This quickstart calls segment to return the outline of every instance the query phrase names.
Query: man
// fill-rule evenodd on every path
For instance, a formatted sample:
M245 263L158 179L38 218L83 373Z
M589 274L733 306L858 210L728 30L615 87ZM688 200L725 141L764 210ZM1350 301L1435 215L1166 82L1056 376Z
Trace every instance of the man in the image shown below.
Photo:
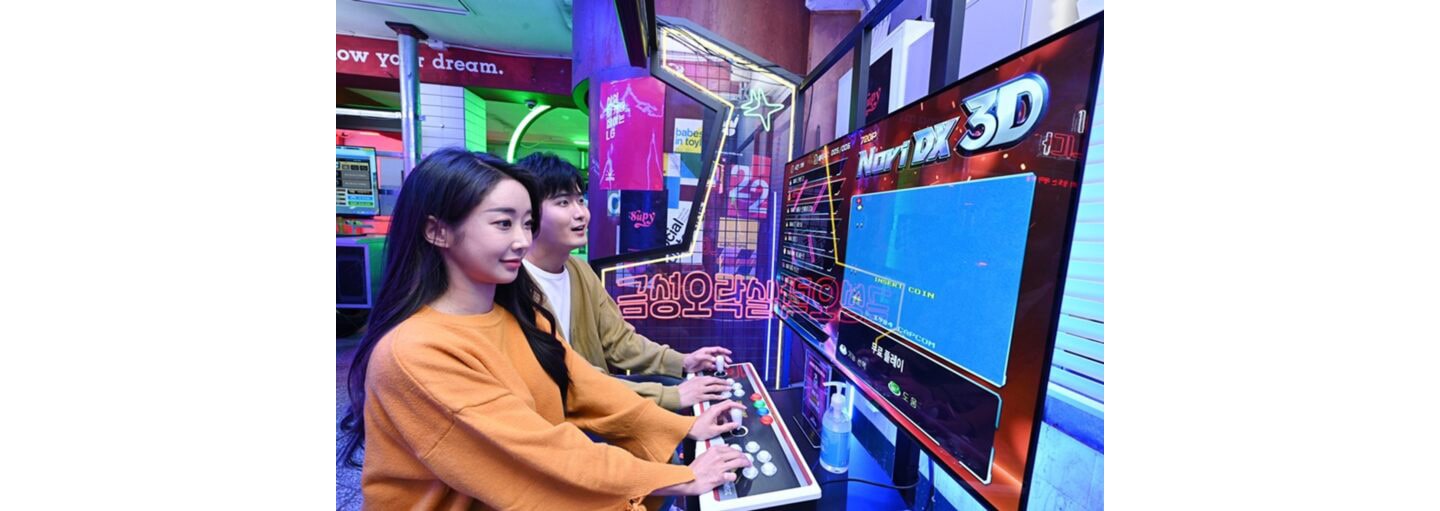
M656 343L635 332L634 327L626 322L599 279L586 263L570 255L572 250L586 245L589 213L584 196L585 190L577 168L552 153L534 153L516 164L535 178L543 198L539 230L523 262L528 273L544 292L547 306L557 317L559 331L575 351L596 367L608 373L610 365L632 374L617 376L639 394L670 410L684 410L701 401L724 399L730 389L723 380L708 376L682 380L683 373L714 369L716 355L730 355L730 350L716 346L702 348L687 354Z

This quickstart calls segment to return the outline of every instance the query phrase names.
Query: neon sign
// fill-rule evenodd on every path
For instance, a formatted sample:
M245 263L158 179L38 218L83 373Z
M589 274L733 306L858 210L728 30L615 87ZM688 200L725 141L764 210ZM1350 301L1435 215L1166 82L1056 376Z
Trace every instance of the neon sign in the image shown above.
M616 287L633 291L616 296L615 300L623 318L627 320L656 319L661 320L706 318L746 320L769 319L773 293L772 282L762 282L753 276L718 273L713 275L704 271L674 272L655 275L637 275L617 277Z
M629 213L629 219L632 221L635 228L643 228L653 225L656 215L654 212L636 210Z
M768 133L771 129L771 119L775 113L783 109L783 103L771 103L765 93L756 88L749 89L749 97L747 101L741 105L743 112L743 116L750 117L756 117L760 119L764 131Z

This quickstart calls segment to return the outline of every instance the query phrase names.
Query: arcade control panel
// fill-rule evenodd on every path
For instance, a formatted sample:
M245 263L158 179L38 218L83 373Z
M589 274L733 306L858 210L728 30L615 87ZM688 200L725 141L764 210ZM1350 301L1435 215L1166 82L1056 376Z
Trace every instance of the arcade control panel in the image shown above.
M729 482L699 498L702 511L740 511L764 508L819 499L821 495L819 484L802 457L783 419L770 410L771 399L753 365L749 363L731 365L721 356L714 371L686 377L713 376L725 380L731 387L730 400L740 402L746 406L744 412L733 410L727 420L741 423L740 427L718 437L695 443L695 452L697 456L712 446L726 444L744 453L753 465L742 470L734 482ZM694 411L697 416L717 402L696 403Z

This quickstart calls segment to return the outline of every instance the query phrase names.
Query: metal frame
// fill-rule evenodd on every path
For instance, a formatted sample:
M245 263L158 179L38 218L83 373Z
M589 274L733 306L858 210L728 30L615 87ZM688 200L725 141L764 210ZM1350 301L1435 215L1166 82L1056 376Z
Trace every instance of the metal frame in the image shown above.
M746 48L732 44L727 46L727 50L748 60L767 70L766 71L798 86L805 78L798 75L753 53ZM720 42L729 42L726 38L716 34L688 19L661 15L658 19L658 26L671 26L681 28L695 33L711 41Z
M805 76L796 92L795 105L797 119L805 119L804 104L809 89L850 51L855 50L851 60L851 79L852 93L848 132L862 127L865 100L863 92L867 87L872 30L899 6L903 0L883 0L867 13L857 24L818 65ZM963 37L964 15L966 0L931 0L930 13L935 23L932 51L932 64L927 96L959 80L959 59ZM796 128L792 147L797 148L797 154L803 155L809 152L805 143L805 126Z
M702 168L698 169L697 182L706 183L710 180L721 149L720 145L725 123L733 113L731 105L709 96L706 91L685 80L676 78L660 64L661 55L655 50L650 57L650 75L701 104L706 110L702 120L702 139L701 152ZM632 252L601 258L593 258L588 261L591 267L599 273L601 268L610 269L617 265L686 251L692 245L701 211L697 203L705 199L703 195L695 198L697 204L692 206L684 235L678 247L669 245L647 250ZM698 194L708 194L708 190L699 190Z
M933 35L931 76L928 89L930 93L940 90L959 79L960 52L962 45L966 0L932 0L931 16L936 21Z
M615 6L619 19L628 59L632 67L645 67L649 54L653 54L656 46L654 0L615 0Z
M660 16L658 26L688 31L715 44L725 47L727 51L747 60L763 70L759 72L783 82L791 88L792 117L798 118L799 113L795 101L798 97L798 87L803 78L766 59L751 52L742 46L735 44L687 19L665 16ZM735 152L741 152L752 143L758 132L753 132L736 146ZM791 126L792 135L798 128L792 119ZM790 157L794 155L794 145L790 149ZM657 43L657 53L660 48Z
M864 124L865 116L864 112L867 100L868 84L872 42L872 31L871 27L866 27L861 33L852 55L851 86L851 100L848 124L852 131Z
M412 24L386 21L385 25L397 33L397 42L400 61L399 79L401 106L401 119L402 139L404 150L404 168L401 175L406 177L419 162L422 149L420 122L421 108L419 101L419 65L417 61L419 54L417 46L418 41L430 38L427 33Z

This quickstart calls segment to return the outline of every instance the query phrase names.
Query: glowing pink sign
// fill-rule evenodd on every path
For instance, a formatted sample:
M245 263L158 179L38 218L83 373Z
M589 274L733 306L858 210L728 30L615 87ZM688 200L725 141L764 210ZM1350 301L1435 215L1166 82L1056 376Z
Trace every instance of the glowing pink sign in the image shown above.
M600 89L600 106L599 146L596 152L598 168L597 182L600 190L640 190L655 191L664 189L662 156L665 86L660 80L647 76L602 83Z

